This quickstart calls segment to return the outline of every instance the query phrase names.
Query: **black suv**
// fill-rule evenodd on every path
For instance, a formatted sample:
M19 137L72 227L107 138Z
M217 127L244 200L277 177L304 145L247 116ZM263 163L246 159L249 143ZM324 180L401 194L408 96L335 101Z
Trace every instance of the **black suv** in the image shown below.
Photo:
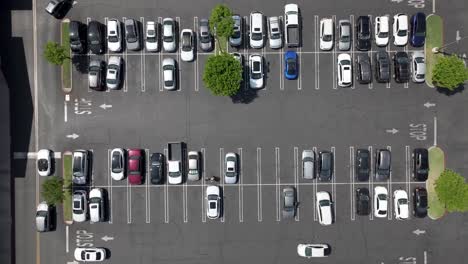
M413 152L413 175L415 180L420 181L426 181L428 177L429 168L428 159L428 150L423 148L415 148Z
M318 163L319 179L321 181L330 181L333 173L333 155L331 152L327 151L320 151L319 154L319 165Z
M422 218L426 217L427 213L428 201L427 195L427 191L425 188L421 187L416 187L413 192L413 206L414 206L413 210L413 214L417 217Z
M387 180L389 178L391 169L391 153L389 150L385 149L380 149L376 152L375 163L375 176L376 180L383 181Z
M394 55L395 81L401 83L408 82L410 77L410 68L409 70L410 65L410 61L407 53L405 52L400 52L402 51L398 52Z
M105 39L102 24L97 21L90 21L88 25L87 37L88 45L89 49L95 54L100 54L104 53L104 41Z
M368 51L371 47L371 31L370 18L367 16L359 16L357 21L356 28L356 48L359 50L364 51Z
M357 189L356 190L356 213L359 215L369 215L370 211L370 201L369 190L366 188L359 188Z
M356 152L355 169L356 177L358 181L368 181L370 172L370 158L369 151L365 149L358 149Z
M367 84L371 82L372 78L372 74L370 57L367 54L363 53L365 54L360 54L357 56L356 65L356 79L362 84Z
M72 52L77 53L84 53L86 50L86 29L85 25L78 21L71 21L69 25L69 36L70 48Z
M391 72L390 59L388 53L384 51L379 51L375 53L375 62L376 80L379 82L389 82L390 80L390 70Z
M152 153L150 159L150 171L151 183L154 184L159 184L163 183L164 167L164 158L163 154L159 153Z

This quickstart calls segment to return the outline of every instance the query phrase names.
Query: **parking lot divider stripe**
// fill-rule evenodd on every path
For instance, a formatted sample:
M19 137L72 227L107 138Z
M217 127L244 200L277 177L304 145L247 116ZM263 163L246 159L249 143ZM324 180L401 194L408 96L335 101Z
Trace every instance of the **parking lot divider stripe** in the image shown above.
M352 41L351 42L351 61L354 62L355 44L355 34L351 34ZM351 29L354 30L355 28L355 23L354 18L355 20L353 13L351 16L350 14ZM351 89L355 89L355 81L354 79L352 80Z
M188 221L187 209L188 205L187 196L187 182L186 180L183 184L183 219L184 223L187 223Z
M178 87L177 91L180 92L182 89L181 66L180 68L181 63L181 59L180 52L181 46L179 43L179 46L176 52L177 54L177 70L178 78L179 84L178 82ZM176 17L176 39L180 38L180 33L182 28L180 20L180 17Z
M313 175L314 173L313 184L313 193L312 198L313 204L312 209L313 207L313 215L314 221L317 221L317 212L315 208L316 204L316 200L317 186L317 179L316 170L317 170L314 165L314 170ZM312 149L314 154L315 159L314 161L316 165L317 150L317 147L315 146L314 145Z
M243 34L243 43L244 65L244 90L248 91L249 87L249 70L250 70L248 66L249 64L249 48L248 37L249 37L247 29L248 21L248 17L244 15L242 26L243 24L242 30L244 31Z
M168 190L167 173L167 169L166 170L166 182L164 185L164 207L165 223L169 223L169 207L168 194ZM166 148L164 148L164 155L166 158L167 160L168 154L168 149ZM166 167L167 167L167 163L166 162Z
M303 66L302 59L303 61L302 52L302 48L300 45L298 48L299 67L299 76L297 84L298 86L297 88L298 90L302 90L302 64Z
M109 192L109 206L108 204L110 214L109 215L109 224L112 224L112 216L113 212L112 205L113 207L112 194L112 180L110 174L111 162L110 157L111 151L109 148L107 151L107 161L108 159L107 168L108 180Z
M374 185L373 181L375 172L373 171L374 167L374 162L373 148L372 146L368 146L368 148L370 159L369 157L370 168L369 183L368 181L369 186L369 190L371 194L371 195L370 199L372 200L371 205L372 210L370 218L371 220L373 219L374 209L373 197Z
M404 51L410 56L411 59L411 55L408 54L408 44L409 46L408 42L404 47ZM409 87L409 81L408 81L404 83L404 88L408 89Z
M411 171L411 159L410 146L405 146L406 158L406 190L408 194L409 197L410 195L410 191Z
M219 163L220 173L219 175L221 183L222 190L223 194L225 193L224 175L225 168L224 167L224 148L220 148L219 151ZM223 212L221 216L221 222L224 222L225 220L226 210L223 210ZM223 197L223 208L226 208L225 205L226 198L225 200Z
M284 47L282 47L279 53L279 59L280 63L279 67L280 85L280 90L283 91L284 91L284 76L283 72L284 62L283 63L284 55Z
M146 223L150 223L150 215L151 217L150 208L151 208L150 201L151 201L149 189L149 177L150 173L149 166L149 149L145 149L146 172L145 177L146 177L145 182L145 189L146 207Z
M195 85L194 89L198 92L199 91L198 82L198 77L199 73L198 66L198 53L199 55L198 48L198 47L195 43L196 49L196 60L194 64L194 77ZM196 16L194 17L193 26L193 30L195 35L199 37L201 37L197 35L198 31L198 17Z
M130 206L130 190L129 185L128 178L127 176L126 187L127 191L126 193L126 197L127 213L127 223L130 224L131 222L130 209L131 211Z
M392 219L393 207L393 199L392 182L392 168L390 171L390 175L388 180L387 181L388 195L389 199L388 204L389 205L388 210L388 219L390 220ZM391 146L387 146L387 148L391 153Z
M125 77L123 90L124 92L128 92L128 67L126 66L125 69ZM125 65L127 65L128 65L127 56L127 51L126 46L123 53L124 61ZM127 17L124 17L122 18L123 24L125 24L126 18Z
M276 208L276 221L280 221L280 196L279 198L280 192L279 178L280 174L280 151L279 147L275 147L275 184L276 184L275 188Z
M242 154L243 150L242 148L238 148L238 151L240 162L241 165L239 170L240 174L238 186L239 198L239 222L243 222L243 179L244 178L243 171L243 158Z
M315 66L314 64L315 70L315 89L318 90L319 88L319 62L318 43L318 39L317 35L319 32L318 28L319 28L318 20L318 16L316 14L314 17L314 38L315 62Z
M390 45L392 44L388 43L388 45L386 47L386 51L390 58L391 58ZM389 77L390 78L388 82L386 84L386 88L391 88L391 73Z
M257 207L258 211L257 214L258 218L258 222L262 222L262 197L261 178L261 148L259 147L257 147L256 152L256 164L257 184L257 200L258 202Z
M141 79L141 85L142 83L141 91L144 92L145 92L146 88L146 69L145 71L146 65L146 60L144 54L145 47L144 46L144 42L140 51L140 63L141 71L140 69L141 75L140 73ZM140 17L140 19L142 26L142 32L145 32L145 21L144 17Z
M299 151L298 147L294 147L293 149L294 165L294 187L296 190L297 200L300 200L299 192L298 177L298 166L299 161L298 152ZM299 215L300 211L298 207L296 211L295 221L299 221Z
M355 220L354 209L354 177L353 173L354 169L354 148L355 147L351 146L349 148L349 161L350 163L349 168L350 186L350 215L351 221L354 221Z
M201 189L201 200L202 204L201 209L202 207L202 212L201 216L202 218L202 222L206 222L205 202L205 188L206 172L205 174L206 168L206 152L205 148L201 148L202 157L203 165L202 170Z
M337 79L336 75L337 67L336 65L337 61L336 51L337 47L336 46L335 39L333 40L332 55L332 74L333 72L332 77L333 89L337 90ZM333 26L333 30L335 30L336 26L336 15L334 15L332 16ZM334 35L335 37L335 34Z
M160 48L159 46L159 51L157 55L158 57L158 79L156 83L156 87L159 87L159 91L162 92L163 90L162 82L161 77L161 71L162 73L161 64L162 64L161 55L163 53L163 49L162 44ZM162 27L162 17L158 17L158 25L161 29Z
M331 151L333 154L333 164L332 183L332 188L333 198L332 200L334 201L333 206L334 212L334 216L335 222L337 217L336 210L337 205L336 188L336 154L335 147L333 146L331 147Z

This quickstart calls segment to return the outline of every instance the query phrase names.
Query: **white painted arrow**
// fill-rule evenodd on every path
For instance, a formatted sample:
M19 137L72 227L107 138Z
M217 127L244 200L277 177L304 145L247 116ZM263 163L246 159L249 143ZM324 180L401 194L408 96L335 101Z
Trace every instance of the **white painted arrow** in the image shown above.
M427 108L428 108L436 106L436 104L435 103L427 102L423 105Z
M387 129L386 132L389 133L395 134L398 133L398 130L394 128L392 129Z
M106 235L107 236L102 237L101 239L107 242L110 240L114 240L114 237L110 237Z
M75 139L79 137L80 136L74 133L73 134L67 135L65 136L68 138L70 138Z
M419 235L424 234L427 232L424 230L417 229L413 231L413 233L419 236Z
M105 110L109 109L107 108L112 108L112 105L103 104L99 106L101 108Z

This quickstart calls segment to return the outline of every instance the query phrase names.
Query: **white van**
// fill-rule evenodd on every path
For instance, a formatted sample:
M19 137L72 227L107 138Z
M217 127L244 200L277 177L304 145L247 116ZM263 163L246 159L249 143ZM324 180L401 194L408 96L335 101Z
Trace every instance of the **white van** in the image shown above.
M265 26L264 25L264 17L262 13L260 12L255 11L250 14L250 29L249 33L250 37L250 46L253 48L259 49L263 48L264 44L264 34L265 36L264 30Z

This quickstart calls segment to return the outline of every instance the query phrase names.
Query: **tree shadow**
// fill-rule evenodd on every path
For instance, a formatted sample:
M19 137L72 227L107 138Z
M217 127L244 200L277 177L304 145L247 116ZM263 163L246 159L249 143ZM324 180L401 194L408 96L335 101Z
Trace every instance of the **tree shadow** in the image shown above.
M232 96L231 97L232 102L237 104L240 103L244 104L248 104L254 101L258 96L257 90L242 87L238 92L236 95Z
M462 93L464 90L464 84L461 84L456 88L452 90L446 88L438 87L436 88L438 92L447 96L452 96L458 93Z
M72 58L72 64L78 72L82 74L86 74L88 73L89 65L90 59L89 61L89 56L75 55Z

